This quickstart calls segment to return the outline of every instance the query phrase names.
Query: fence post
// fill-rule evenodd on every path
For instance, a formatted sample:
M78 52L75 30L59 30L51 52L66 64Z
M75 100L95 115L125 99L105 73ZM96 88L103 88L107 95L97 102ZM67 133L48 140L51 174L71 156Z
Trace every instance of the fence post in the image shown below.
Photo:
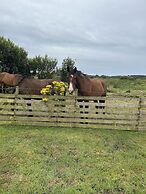
M16 86L15 95L18 95L19 93L19 86Z
M15 95L14 106L14 123L16 120L16 115L17 117L16 113L17 109L16 111L17 104L17 100L19 92L19 86L16 86L16 89L14 95Z
M140 121L141 117L141 114L142 102L143 101L141 97L139 97L138 108L137 116L137 120L135 128L137 130L139 130Z

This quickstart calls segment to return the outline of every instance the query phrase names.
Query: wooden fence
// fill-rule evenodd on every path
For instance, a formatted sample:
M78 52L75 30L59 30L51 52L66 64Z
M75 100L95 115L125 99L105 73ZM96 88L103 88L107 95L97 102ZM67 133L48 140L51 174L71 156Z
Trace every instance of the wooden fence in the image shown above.
M48 102L42 102L42 96L37 96L4 94L0 94L0 124L13 124L28 125L51 126L75 127L92 128L107 128L112 129L137 130L146 130L146 99L138 97L133 97L111 96L102 98L100 97L84 97L66 96L68 97L60 96L50 96Z

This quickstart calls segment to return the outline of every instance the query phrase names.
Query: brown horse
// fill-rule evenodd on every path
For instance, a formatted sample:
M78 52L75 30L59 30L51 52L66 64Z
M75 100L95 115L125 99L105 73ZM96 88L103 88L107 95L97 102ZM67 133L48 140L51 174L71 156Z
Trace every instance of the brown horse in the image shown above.
M78 89L78 96L106 96L107 88L104 80L98 79L90 79L87 75L83 74L80 70L79 72L76 67L70 72L69 68L68 67L69 77L69 92L70 94L74 92L75 89Z
M40 94L41 89L45 87L46 85L51 84L53 80L51 79L44 79L40 80L40 79L27 78L19 74L11 74L6 72L2 72L1 74L0 72L0 85L3 86L12 87L19 86L19 93L22 94L35 94L33 95L38 94L36 95Z
M74 89L78 89L78 96L100 96L98 97L106 96L107 88L105 83L104 80L98 79L90 79L87 75L83 74L80 70L79 72L76 67L70 72L69 68L68 66L69 78L69 93L71 94L76 90ZM99 112L98 109L102 109L103 110L102 113L105 114L104 107L105 109L105 99L101 99L98 101L99 100L94 100L95 106L96 110L97 108L96 114L100 113ZM77 99L78 102L83 102L81 101L89 102L89 100L87 100ZM79 106L81 109L80 113L84 113L84 111L82 111L83 105L79 105ZM85 108L89 108L89 105L86 105ZM88 113L88 111L85 111L85 113ZM84 117L81 117L81 119L84 119ZM85 119L88 119L88 117L85 117ZM85 122L80 122L83 123ZM87 121L86 123L88 123ZM100 103L102 104L99 104Z
M51 84L53 80L51 79L37 79L29 78L25 78L18 84L19 88L19 93L22 94L30 94L39 95L42 88L46 87L46 85Z
M18 84L23 78L23 76L19 74L11 74L6 72L2 72L1 74L0 72L0 83L1 85L4 84L8 86L14 86L18 85Z

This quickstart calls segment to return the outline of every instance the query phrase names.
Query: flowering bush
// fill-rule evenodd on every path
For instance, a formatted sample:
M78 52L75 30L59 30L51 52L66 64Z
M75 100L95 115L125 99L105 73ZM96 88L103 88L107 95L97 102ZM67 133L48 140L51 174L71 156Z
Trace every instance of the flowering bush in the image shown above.
M65 95L67 87L67 85L63 82L53 81L52 84L47 85L46 87L42 89L40 93L43 95L44 95L43 100L44 101L48 101L48 97L46 96L51 95Z

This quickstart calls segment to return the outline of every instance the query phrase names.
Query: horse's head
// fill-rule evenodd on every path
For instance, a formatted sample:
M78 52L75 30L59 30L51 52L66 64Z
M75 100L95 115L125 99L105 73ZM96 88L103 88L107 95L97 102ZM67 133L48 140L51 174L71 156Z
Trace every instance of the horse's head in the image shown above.
M90 78L84 74L80 71L78 71L76 67L71 71L69 70L69 66L67 69L69 73L69 77L68 81L69 85L69 93L71 94L76 90L74 89L78 89L78 95L85 95L87 92L88 94L91 87Z
M71 72L68 66L67 68L69 75L68 79L69 89L69 93L72 94L75 90L77 87L77 74L76 76L77 72L77 68L75 67Z

